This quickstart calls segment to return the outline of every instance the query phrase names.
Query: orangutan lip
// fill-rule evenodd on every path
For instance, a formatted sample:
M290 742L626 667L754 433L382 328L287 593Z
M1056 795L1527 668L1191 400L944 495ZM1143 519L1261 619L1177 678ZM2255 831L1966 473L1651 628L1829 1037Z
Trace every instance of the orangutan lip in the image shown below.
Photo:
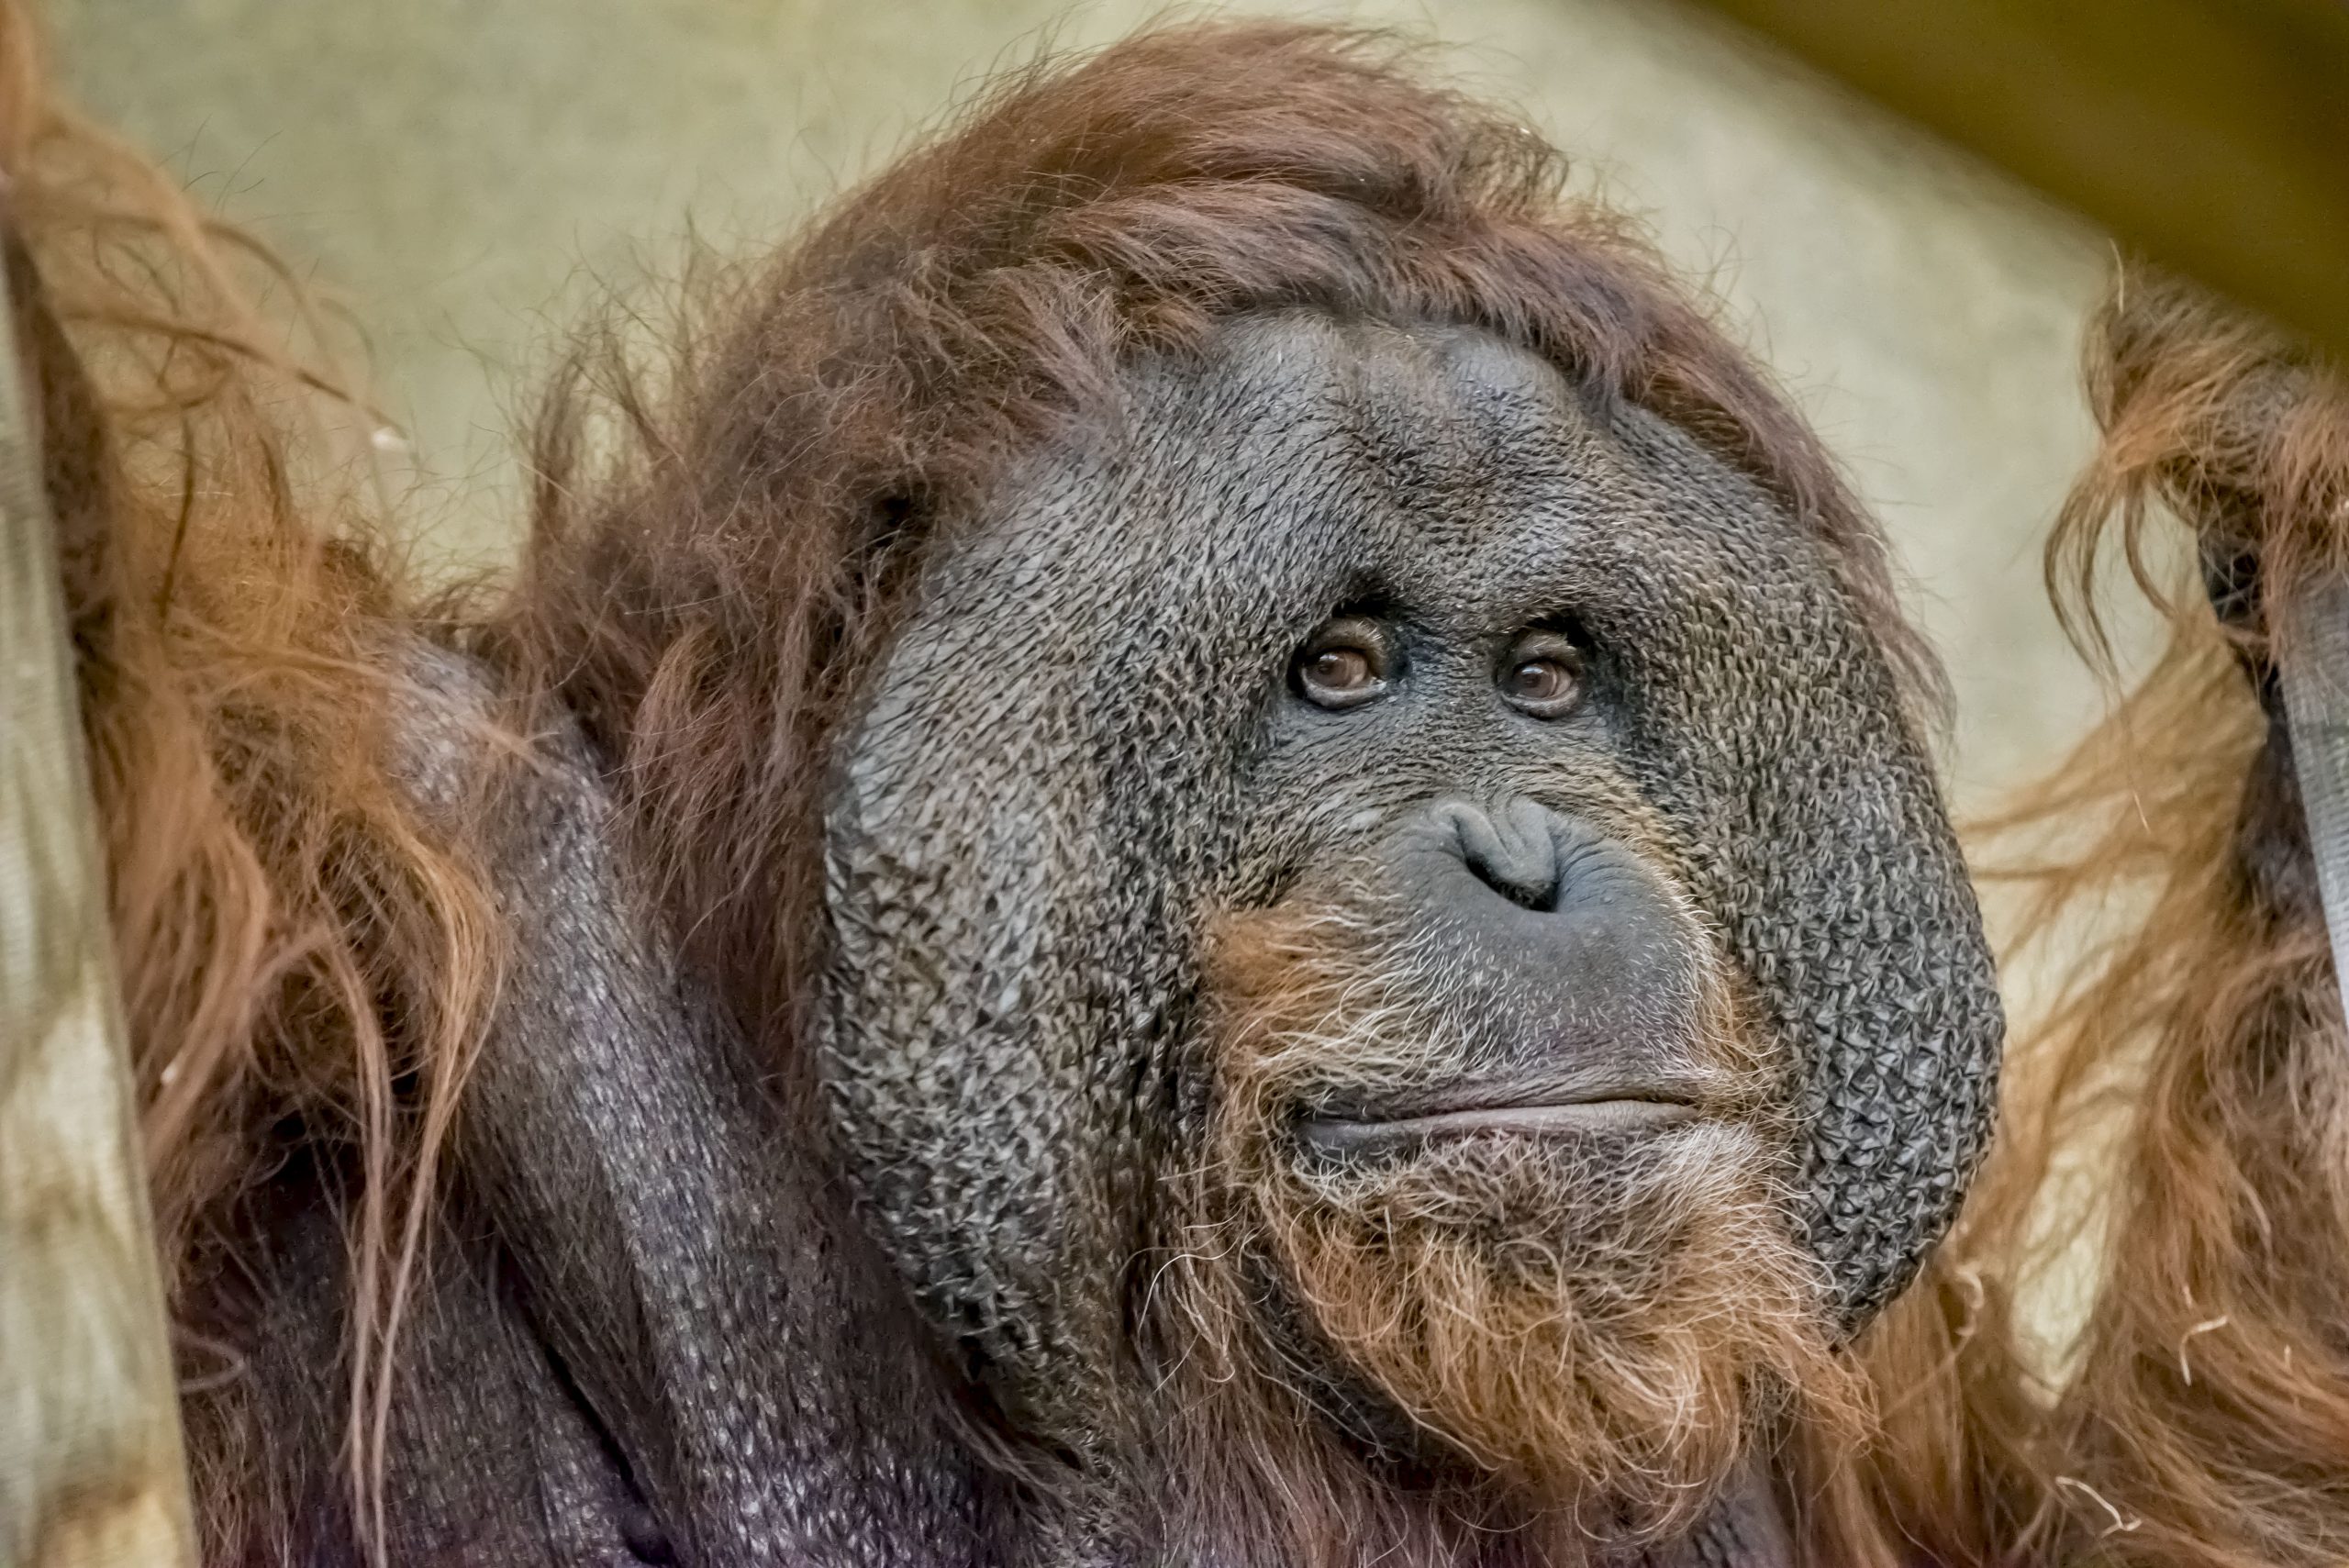
M1661 1130L1698 1118L1698 1107L1684 1100L1625 1096L1543 1104L1481 1106L1388 1119L1308 1118L1298 1124L1299 1136L1308 1147L1326 1154L1364 1151L1436 1140L1493 1134L1564 1137Z

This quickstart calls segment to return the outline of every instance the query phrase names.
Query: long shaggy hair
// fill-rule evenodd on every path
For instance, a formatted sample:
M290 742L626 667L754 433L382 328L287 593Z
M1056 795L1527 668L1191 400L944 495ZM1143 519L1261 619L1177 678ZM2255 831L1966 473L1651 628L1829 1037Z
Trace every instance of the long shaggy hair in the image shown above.
M327 365L327 324L312 312L265 319L255 297L307 298L263 249L205 217L155 168L51 96L30 18L15 3L0 7L0 172L17 339L36 384L49 490L55 508L164 1276L173 1299L178 1361L192 1386L233 1377L238 1351L211 1334L210 1284L237 1266L239 1203L303 1142L350 1152L342 1204L351 1238L350 1448L364 1454L381 1440L396 1324L420 1254L440 1149L498 966L491 905L464 848L433 830L384 768L390 716L407 697L389 649L438 618L422 594L406 586L328 426L377 425ZM228 1407L192 1397L199 1484L224 1518L244 1496L228 1457L245 1440Z
M2349 568L2349 388L2263 328L2178 282L2127 274L2090 334L2087 385L2104 439L2049 540L2049 585L2091 659L2108 657L2096 607L2102 570L2116 557L2169 617L2170 645L2157 664L2057 772L1981 831L1979 862L2028 896L2018 955L2050 948L2070 967L2044 1020L2011 1043L2003 1139L1952 1244L1876 1338L1876 1373L1892 1400L1881 1474L1905 1527L1943 1562L1987 1563L2096 1562L2194 1568L2340 1562L2349 1546L2349 1051L2305 843L2288 738L2263 709L2261 689L2296 635L2284 612L2306 584ZM2256 559L2258 615L2222 627L2199 581L2165 574L2157 534L2176 517L2206 550ZM2085 1240L2094 1259L2079 1341L2048 1353L2018 1318L2016 1293ZM2102 1202L2082 1203L2081 1151L2110 1151Z

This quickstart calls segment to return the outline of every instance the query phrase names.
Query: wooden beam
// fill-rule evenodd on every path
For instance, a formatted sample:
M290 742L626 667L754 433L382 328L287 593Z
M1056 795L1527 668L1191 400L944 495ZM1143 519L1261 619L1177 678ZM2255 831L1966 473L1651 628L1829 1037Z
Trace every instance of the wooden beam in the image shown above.
M174 1381L134 1117L128 1067L55 550L4 293L0 293L0 1568L184 1568L194 1558Z
M1985 157L2105 228L2128 246L2235 297L2349 361L2349 0L1697 0L1769 37L1878 101Z

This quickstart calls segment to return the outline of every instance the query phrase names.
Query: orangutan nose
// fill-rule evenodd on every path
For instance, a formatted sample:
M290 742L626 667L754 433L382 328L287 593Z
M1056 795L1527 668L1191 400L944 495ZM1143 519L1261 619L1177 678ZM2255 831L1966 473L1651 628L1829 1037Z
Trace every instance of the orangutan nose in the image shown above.
M1456 851L1473 877L1514 904L1538 913L1555 912L1559 899L1561 858L1558 840L1569 824L1546 808L1527 798L1516 796L1493 814L1463 801L1440 802L1431 814L1439 834L1447 827L1456 841Z
M1559 1019L1577 1019L1603 1029L1632 1014L1676 1010L1688 995L1698 937L1677 899L1640 853L1582 818L1520 795L1486 806L1461 798L1439 800L1420 808L1401 825L1386 848L1388 873L1431 952L1442 951L1449 962L1489 975L1505 976L1520 1005L1547 1001Z
M1421 805L1394 828L1379 854L1401 942L1459 1029L1415 1081L1387 1096L1346 1102L1304 1125L1307 1142L1330 1151L1408 1150L1433 1137L1510 1129L1544 1137L1653 1130L1697 1115L1719 1073L1701 1020L1710 973L1703 935L1681 898L1645 855L1581 817L1520 796L1487 804L1454 797Z

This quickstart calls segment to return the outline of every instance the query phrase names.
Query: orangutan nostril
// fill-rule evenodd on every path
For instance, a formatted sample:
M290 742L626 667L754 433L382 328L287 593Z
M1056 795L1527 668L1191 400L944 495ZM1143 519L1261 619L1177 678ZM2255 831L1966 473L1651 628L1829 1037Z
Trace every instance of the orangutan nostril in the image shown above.
M1473 806L1457 802L1444 808L1457 836L1457 852L1475 879L1518 906L1538 913L1553 913L1558 906L1561 864L1555 828L1564 826L1546 808L1520 797L1508 803L1498 819Z

